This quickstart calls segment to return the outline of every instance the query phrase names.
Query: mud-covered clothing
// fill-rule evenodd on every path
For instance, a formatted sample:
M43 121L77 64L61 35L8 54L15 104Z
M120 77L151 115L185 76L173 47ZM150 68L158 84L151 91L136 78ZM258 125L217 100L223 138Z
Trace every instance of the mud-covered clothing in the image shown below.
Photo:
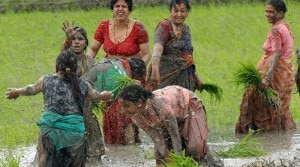
M55 74L44 76L43 83L43 92L45 111L40 119L37 123L40 129L39 141L38 146L39 166L44 167L81 167L85 166L86 156L86 146L84 136L85 132L85 128L83 120L83 110L84 102L87 98L88 90L88 83L79 77L77 80L81 93L80 98L77 102L72 94L72 87L70 83L59 77Z
M261 129L264 131L285 130L296 129L296 125L292 117L290 109L290 104L292 93L293 87L295 83L294 75L293 56L293 52L294 38L289 26L285 23L280 22L279 24L275 24L268 33L266 41L263 46L265 53L261 58L257 64L257 68L262 78L264 78L270 66L273 57L273 53L280 50L281 52L277 65L272 76L269 81L269 86L278 93L281 104L280 108L272 107L267 106L255 88L251 88L247 89L243 96L242 101L240 105L240 115L236 124L236 133L245 133L249 131L249 127L256 129Z
M75 114L82 115L83 111L84 101L87 97L87 94L88 86L85 80L78 78L78 82L81 92L80 100L76 101L72 94L72 90L71 83L67 82L60 78L55 74L51 75L46 75L44 78L43 86L44 108L45 111L50 111L58 113L62 115L66 115Z
M105 90L106 91L113 91L114 97L117 97L118 93L119 93L120 89L116 89L124 83L117 77L122 74L131 78L131 72L129 63L125 60L117 59L102 59L102 60L94 64L92 68L83 75L82 77L90 83L93 87L95 89L100 92ZM108 109L103 114L103 126L104 140L106 144L125 144L124 130L128 125L132 123L131 119L123 114L121 114L118 99L115 99L113 103L109 102L108 103L104 103ZM139 133L136 126L133 125L135 132L135 136L138 136ZM95 129L94 133L101 133L97 132ZM114 71L118 73L119 74L114 74ZM95 125L99 122L94 122ZM90 121L90 122L92 126L92 122Z
M195 81L196 83L195 74L196 71L193 58L193 47L191 37L190 29L188 25L184 24L183 28L182 28L180 33L175 34L170 19L165 19L160 22L157 26L155 34L155 43L159 43L164 47L163 52L161 56L159 70L161 82L160 81L159 89L169 85L178 85L188 89L195 92ZM151 79L151 74L149 74L149 79Z
M182 87L173 85L174 86L168 86L164 88L153 91L153 97L147 100L145 108L147 115L141 114L136 114L131 117L134 123L144 130L153 140L155 147L155 152L157 163L158 165L163 163L169 156L168 152L173 151L176 153L180 153L184 149L187 156L193 157L196 161L200 161L208 151L207 143L206 142L208 130L206 112L201 100L191 91Z
M82 76L88 69L90 69L95 62L94 58L88 55L83 55L84 57L80 60L81 59L77 58L78 61L77 62L78 67L76 73L78 77Z

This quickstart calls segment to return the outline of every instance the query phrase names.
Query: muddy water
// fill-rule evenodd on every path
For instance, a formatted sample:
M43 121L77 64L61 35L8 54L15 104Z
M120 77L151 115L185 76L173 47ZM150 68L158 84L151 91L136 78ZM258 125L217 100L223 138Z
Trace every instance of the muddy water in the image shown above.
M220 158L224 163L224 167L250 167L259 166L258 164L265 163L260 166L277 166L275 167L289 166L293 167L300 166L300 134L293 132L278 132L274 133L261 133L256 136L256 141L260 144L260 148L265 151L269 153L266 157L252 158L246 158L232 159L228 158L224 159ZM155 162L153 152L153 144L148 136L144 132L140 132L142 143L141 145L118 146L112 145L106 145L106 156L102 156L103 164L98 166L117 167L121 166L124 167L148 167L155 166ZM208 141L209 148L214 152L226 149L225 150L234 145L239 140L244 136L227 136L225 140L222 141L222 139ZM30 167L34 166L30 163L33 161L35 153L35 146L23 148L23 155L21 159L20 167ZM268 163L270 165L265 165ZM22 153L21 151L18 153Z

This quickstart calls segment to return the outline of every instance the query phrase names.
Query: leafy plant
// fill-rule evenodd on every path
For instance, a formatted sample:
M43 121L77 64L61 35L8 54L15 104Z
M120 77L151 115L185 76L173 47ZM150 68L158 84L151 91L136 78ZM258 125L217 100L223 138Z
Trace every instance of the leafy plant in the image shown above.
M222 88L221 88L218 86L214 84L208 83L203 83L201 86L201 88L211 95L211 97L215 98L218 101L220 101L222 97L223 92Z
M277 92L270 87L268 87L265 89L261 89L258 87L261 82L261 76L259 72L255 66L253 64L249 63L240 63L241 67L233 74L234 77L232 82L238 87L242 85L243 86L245 90L249 88L254 87L262 98L265 103L268 107L274 107L277 109L279 109L281 105L280 100L278 96Z
M191 157L185 156L185 151L183 151L181 155L174 153L170 153L171 161L173 162L169 163L165 162L164 165L164 167L198 167L198 163Z
M232 158L249 157L256 157L263 156L267 155L267 153L257 148L259 144L257 142L255 137L256 137L258 131L251 131L237 143L226 151L221 151L217 153L219 157L220 156L226 158ZM251 136L255 135L254 136L254 137ZM255 133L256 135L253 134Z

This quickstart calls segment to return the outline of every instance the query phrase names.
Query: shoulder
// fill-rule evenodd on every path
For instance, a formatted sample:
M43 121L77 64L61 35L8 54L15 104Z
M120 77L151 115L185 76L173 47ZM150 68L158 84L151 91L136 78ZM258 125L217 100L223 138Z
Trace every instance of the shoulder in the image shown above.
M147 33L146 27L144 26L145 25L140 22L141 21L136 20L132 20L134 21L133 26L134 28L140 31L146 31Z
M98 26L98 28L103 27L107 27L109 24L109 20L104 20L100 22Z
M172 26L171 23L170 19L165 19L161 20L158 24L158 26Z

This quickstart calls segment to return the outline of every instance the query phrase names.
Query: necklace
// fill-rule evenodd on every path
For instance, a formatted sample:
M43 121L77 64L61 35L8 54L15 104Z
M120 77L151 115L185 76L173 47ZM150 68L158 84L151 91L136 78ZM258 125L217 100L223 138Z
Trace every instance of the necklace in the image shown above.
M86 55L83 55L82 59L77 61L78 66L77 68L77 72L76 72L78 76L80 76L85 73L89 66L89 61Z
M123 37L123 33L117 37L116 36L116 29L117 31L115 24L116 26L116 21L114 22L113 29L114 40L117 44L123 41L127 38L129 26L129 19L126 24L127 24L125 35L124 39Z
M177 34L183 29L183 25L182 24L176 25L172 20L171 23L173 30L175 33L176 34Z

